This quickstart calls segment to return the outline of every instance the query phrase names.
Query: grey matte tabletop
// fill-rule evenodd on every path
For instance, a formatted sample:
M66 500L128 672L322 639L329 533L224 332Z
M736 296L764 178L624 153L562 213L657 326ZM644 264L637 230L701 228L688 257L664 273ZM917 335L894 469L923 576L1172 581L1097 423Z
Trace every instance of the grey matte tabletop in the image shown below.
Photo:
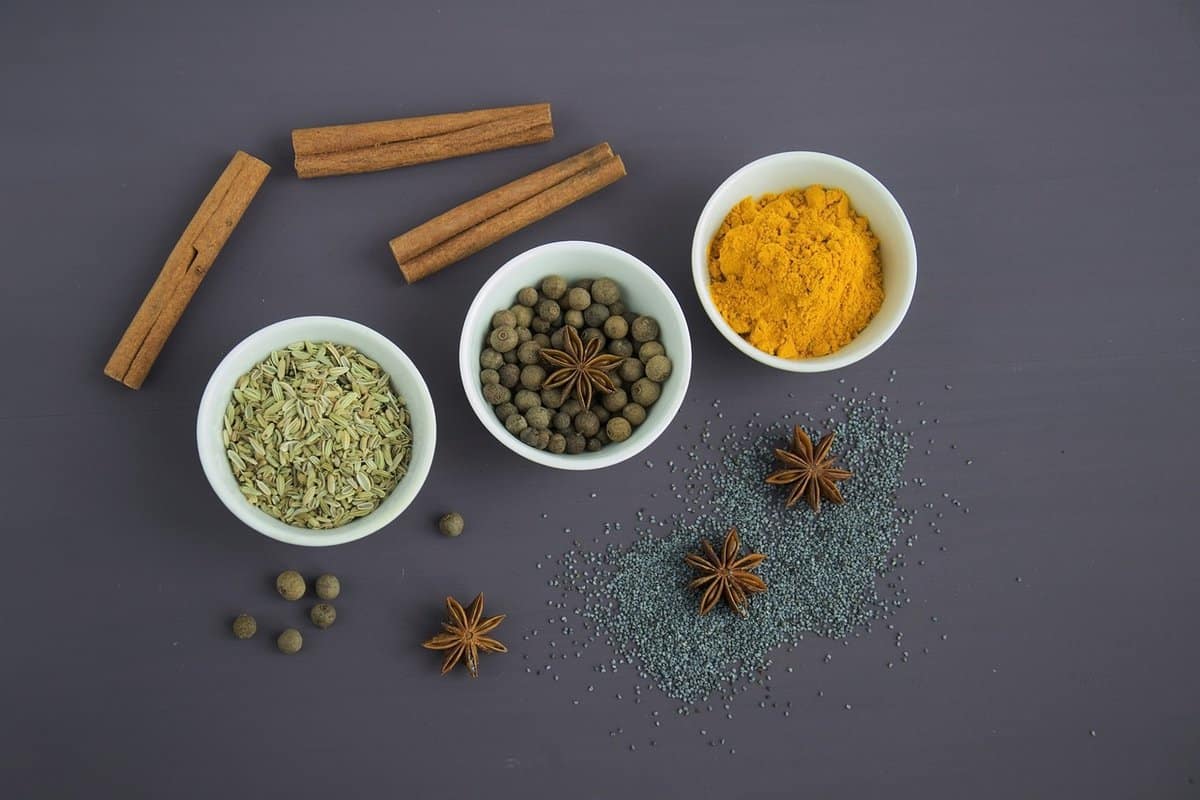
M1200 6L1190 0L956 3L916 2L340 2L248 3L6 2L0 10L0 228L6 385L0 396L4 635L0 665L0 797L415 797L1200 797L1200 715L1196 495L1200 217ZM644 457L661 463L696 439L697 425L825 409L833 392L887 393L915 444L908 468L947 509L938 535L922 535L906 552L906 605L891 618L912 657L899 664L895 635L881 624L841 642L812 637L773 656L771 703L748 691L731 708L691 716L631 674L596 671L611 655L602 643L545 671L548 570L570 543L562 528L625 520L624 543L639 509L664 516L678 509L666 473L632 466L571 475L531 465L497 444L470 413L457 372L458 335L467 303L498 264L534 245L565 238L609 242L649 262L675 291L689 320L697 360L683 411ZM316 550L277 544L240 525L208 488L195 453L195 411L209 373L235 342L266 324L307 313L349 317L381 331L407 351L427 378L440 414L436 461L420 497L393 525L355 544ZM893 191L913 225L921 265L912 309L894 338L862 363L834 373L793 376L753 363L724 341L703 314L690 280L689 251L694 222L713 188L746 161L781 150L823 150L862 164ZM291 128L542 101L552 102L557 134L551 143L376 174L300 181L291 169ZM387 249L387 239L464 199L605 139L626 159L627 179L420 284L405 285ZM103 364L199 201L237 148L269 161L273 170L139 392L103 377ZM482 591L505 622L508 656L487 656L480 679L438 675L438 656L417 646L437 625L442 597ZM304 610L272 596L272 575L288 567L343 576L339 624L290 660L273 651L273 632L299 622ZM263 632L248 644L232 640L228 622L243 608L257 614ZM431 521L453 507L469 519L462 538L439 537Z

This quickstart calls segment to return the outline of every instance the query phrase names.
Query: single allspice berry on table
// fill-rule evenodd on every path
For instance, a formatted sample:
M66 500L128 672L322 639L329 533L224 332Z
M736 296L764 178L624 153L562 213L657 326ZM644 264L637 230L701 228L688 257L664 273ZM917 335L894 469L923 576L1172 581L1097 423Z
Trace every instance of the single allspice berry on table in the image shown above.
M337 598L340 593L340 581L338 577L332 574L324 574L317 578L315 585L315 590L318 597L323 600L332 600Z
M306 588L304 579L300 573L294 570L288 570L281 573L276 580L276 588L281 597L287 600L292 601L298 600L305 594Z
M315 626L321 629L326 629L333 625L336 619L337 614L334 606L328 603L318 603L310 611L310 619Z
M457 537L464 531L465 523L463 516L456 512L451 512L444 515L439 519L438 526L439 531L444 535L450 537Z
M235 637L242 640L251 638L255 635L257 628L256 620L253 616L244 613L237 616L233 622L232 627Z
M290 628L283 631L277 638L277 647L284 654L291 655L299 652L303 645L303 638L299 631L293 628Z

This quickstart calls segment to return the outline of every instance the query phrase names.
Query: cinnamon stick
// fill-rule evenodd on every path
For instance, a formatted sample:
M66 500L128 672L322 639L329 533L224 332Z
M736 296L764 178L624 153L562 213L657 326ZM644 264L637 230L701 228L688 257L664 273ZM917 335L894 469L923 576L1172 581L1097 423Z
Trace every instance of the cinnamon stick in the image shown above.
M514 181L456 207L391 240L390 246L397 263L402 265L456 235L518 204L580 172L613 157L609 143L602 143L583 152Z
M362 173L407 166L546 141L554 135L550 105L543 103L382 121L293 130L292 135L296 174L302 178Z
M390 241L391 250L407 282L414 283L607 186L624 176L626 172L621 156L613 155L607 144L603 144L513 182L457 207Z
M139 389L198 287L264 181L270 169L269 164L238 150L202 203L171 252L158 276L104 368L105 374L133 389Z

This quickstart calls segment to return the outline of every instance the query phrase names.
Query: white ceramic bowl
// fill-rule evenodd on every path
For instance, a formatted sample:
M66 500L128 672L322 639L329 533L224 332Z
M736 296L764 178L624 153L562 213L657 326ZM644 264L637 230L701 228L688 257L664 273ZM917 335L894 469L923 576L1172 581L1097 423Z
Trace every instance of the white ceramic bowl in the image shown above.
M486 429L502 444L528 460L560 469L583 470L602 468L624 461L645 448L667 428L682 404L689 383L692 361L691 344L686 320L676 298L662 279L646 264L626 252L607 245L582 241L561 241L540 246L520 254L498 269L479 291L466 315L459 352L461 378L469 403ZM631 311L656 318L660 327L660 338L673 364L672 373L663 385L661 396L648 410L647 419L623 442L609 444L598 451L575 454L556 454L529 446L507 431L481 393L479 359L494 312L511 307L520 288L538 285L543 278L556 274L568 279L609 277L617 282Z
M713 324L729 342L751 358L775 368L797 372L821 372L844 367L865 357L882 345L895 331L907 312L915 288L917 259L913 234L901 207L884 185L859 166L840 158L822 153L801 151L779 153L755 160L735 172L720 185L703 209L694 233L691 256L694 282L701 303ZM736 332L724 319L713 303L709 289L708 254L711 241L728 213L741 199L806 187L813 183L846 190L854 210L869 217L871 229L879 239L885 296L882 307L865 329L847 345L826 356L797 359L784 358L761 351Z
M363 538L390 523L412 502L426 479L432 463L436 439L436 423L432 399L425 382L409 357L385 336L359 323L332 317L312 316L283 320L251 334L228 353L211 376L201 400L197 422L197 440L202 469L218 497L235 516L255 530L278 541L305 546L326 546L340 544ZM352 346L378 363L391 378L393 387L404 399L411 416L413 439L408 472L374 511L341 527L325 530L311 530L286 524L251 505L241 494L225 453L222 437L223 417L238 379L272 352L298 341L325 341Z

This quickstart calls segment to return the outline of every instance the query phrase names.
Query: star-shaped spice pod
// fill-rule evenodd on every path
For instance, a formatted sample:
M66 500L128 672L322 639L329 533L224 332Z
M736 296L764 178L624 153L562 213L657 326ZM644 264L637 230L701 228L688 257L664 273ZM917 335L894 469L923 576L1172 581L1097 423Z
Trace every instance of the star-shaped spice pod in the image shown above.
M831 432L822 437L814 449L811 439L803 428L797 424L794 429L792 450L775 449L775 455L784 467L766 477L767 484L792 486L786 505L789 509L803 496L815 513L819 511L822 497L838 504L845 502L835 482L852 477L852 472L834 466L835 458L829 455L835 434Z
M706 615L722 599L740 615L745 616L748 594L766 591L766 584L760 577L752 573L767 556L754 552L744 556L740 556L741 544L736 528L729 529L719 555L706 538L701 541L702 552L685 555L685 562L701 574L689 583L689 589L704 589L700 599L700 615Z
M484 596L480 593L468 608L464 609L452 596L446 598L448 620L442 623L443 631L423 643L423 648L448 651L443 661L441 672L445 675L463 658L471 677L478 677L478 656L480 651L503 653L507 652L507 647L497 640L486 635L493 630L504 620L506 615L497 615L481 621L484 603Z
M574 393L585 410L590 407L594 391L598 389L607 394L615 391L615 384L607 373L617 368L624 359L620 356L599 353L602 343L601 338L595 338L584 344L573 326L563 325L563 349L543 348L539 353L545 361L558 368L548 375L541 385L543 389L564 389L564 397Z

